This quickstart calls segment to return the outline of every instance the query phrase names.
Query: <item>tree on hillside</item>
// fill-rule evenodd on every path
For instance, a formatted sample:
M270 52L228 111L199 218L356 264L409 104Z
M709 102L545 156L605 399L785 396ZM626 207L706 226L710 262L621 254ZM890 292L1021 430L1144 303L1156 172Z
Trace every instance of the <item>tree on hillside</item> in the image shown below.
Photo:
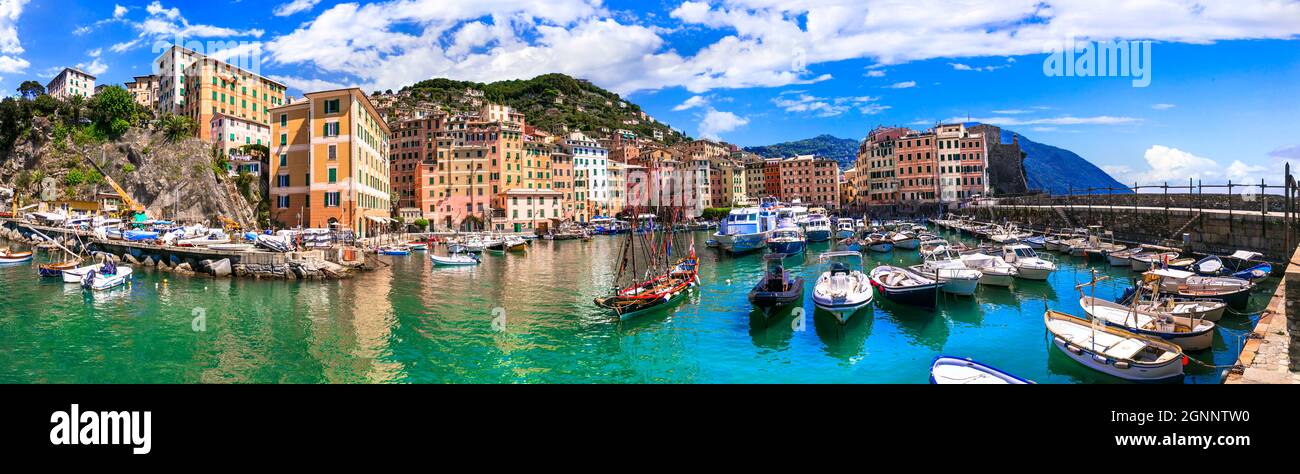
M90 103L91 117L96 127L110 138L118 138L127 131L136 119L136 104L130 93L120 86L111 86L105 88L94 96Z
M168 141L173 143L181 141L193 135L197 129L197 124L190 118L185 116L169 115L161 119L160 127Z
M33 80L28 80L21 83L17 90L22 98L29 100L35 99L35 98L46 94L45 87L38 82Z

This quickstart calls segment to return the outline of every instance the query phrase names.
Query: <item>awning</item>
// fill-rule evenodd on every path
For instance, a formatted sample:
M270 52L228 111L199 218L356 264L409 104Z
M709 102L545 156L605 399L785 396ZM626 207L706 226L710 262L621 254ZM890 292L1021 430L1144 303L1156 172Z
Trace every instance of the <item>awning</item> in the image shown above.
M381 224L389 223L388 222L392 220L387 218L382 217L370 216L365 216L372 221Z

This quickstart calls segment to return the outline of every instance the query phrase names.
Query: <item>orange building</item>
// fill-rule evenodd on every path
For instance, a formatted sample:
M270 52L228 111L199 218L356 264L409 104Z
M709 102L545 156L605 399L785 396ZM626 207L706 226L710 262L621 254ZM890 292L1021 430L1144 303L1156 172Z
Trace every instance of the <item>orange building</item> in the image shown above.
M899 201L933 202L938 200L938 190L935 137L933 132L905 134L895 141L895 166Z
M806 155L779 161L780 185L780 197L782 201L793 202L797 200L806 205L824 207L828 209L838 209L840 205L840 172L837 161Z
M425 118L416 118L399 121L390 125L392 131L390 139L390 186L399 200L395 204L398 209L419 209L420 216L429 211L426 201L428 196L422 192L422 188L427 187L428 175L436 160L436 133L443 128L444 115L431 115Z
M284 106L272 108L272 138L270 172L271 218L275 225L284 227L333 228L356 231L358 237L371 236L384 229L391 220L389 144L390 130L364 93L357 88L306 93L306 98Z

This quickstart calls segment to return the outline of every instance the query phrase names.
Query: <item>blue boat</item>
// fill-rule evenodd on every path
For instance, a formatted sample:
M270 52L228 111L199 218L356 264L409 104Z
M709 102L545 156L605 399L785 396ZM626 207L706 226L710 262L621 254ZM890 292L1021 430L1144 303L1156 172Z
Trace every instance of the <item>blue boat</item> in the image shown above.
M157 240L159 233L155 231L137 230L129 230L122 233L123 238L128 241L134 241Z
M412 252L404 246L397 247L395 246L393 247L384 247L379 249L378 253L382 255L395 256L405 256L410 254Z
M824 242L830 240L834 233L829 220L825 217L820 215L813 215L808 218L805 230L805 237L808 242Z
M842 218L837 221L836 239L845 239L853 237L857 234L856 224L853 219L846 218Z
M998 369L989 365L980 363L968 358L961 358L939 355L932 364L929 380L931 384L1033 384L1034 382Z
M1042 236L1035 236L1021 239L1020 238L1020 242L1028 246L1033 249L1045 249L1046 237Z
M720 247L733 254L743 254L764 248L768 237L776 226L776 212L772 207L774 203L765 202L763 206L755 208L754 207L733 209L722 223L717 233L713 234L712 238L718 242Z
M788 256L792 256L801 254L805 251L806 245L806 241L802 231L791 219L784 219L778 225L777 229L773 231L766 244L771 252Z

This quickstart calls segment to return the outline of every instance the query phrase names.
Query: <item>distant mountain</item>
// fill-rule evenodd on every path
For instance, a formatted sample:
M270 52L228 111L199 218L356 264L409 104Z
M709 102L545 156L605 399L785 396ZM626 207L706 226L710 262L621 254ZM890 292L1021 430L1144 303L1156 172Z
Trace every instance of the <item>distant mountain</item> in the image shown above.
M1072 151L1049 145L1038 143L1014 132L1004 129L1001 136L1002 143L1011 143L1014 135L1019 135L1019 143L1022 151L1026 153L1024 164L1029 189L1046 191L1052 194L1061 195L1070 193L1083 194L1088 192L1087 188L1092 187L1094 194L1106 194L1105 187L1123 188L1113 191L1117 194L1132 193L1124 185L1096 166Z
M745 150L767 158L779 158L800 155L815 155L836 160L842 169L848 169L854 165L859 144L858 140L839 138L825 134L813 138L762 146L744 147Z

